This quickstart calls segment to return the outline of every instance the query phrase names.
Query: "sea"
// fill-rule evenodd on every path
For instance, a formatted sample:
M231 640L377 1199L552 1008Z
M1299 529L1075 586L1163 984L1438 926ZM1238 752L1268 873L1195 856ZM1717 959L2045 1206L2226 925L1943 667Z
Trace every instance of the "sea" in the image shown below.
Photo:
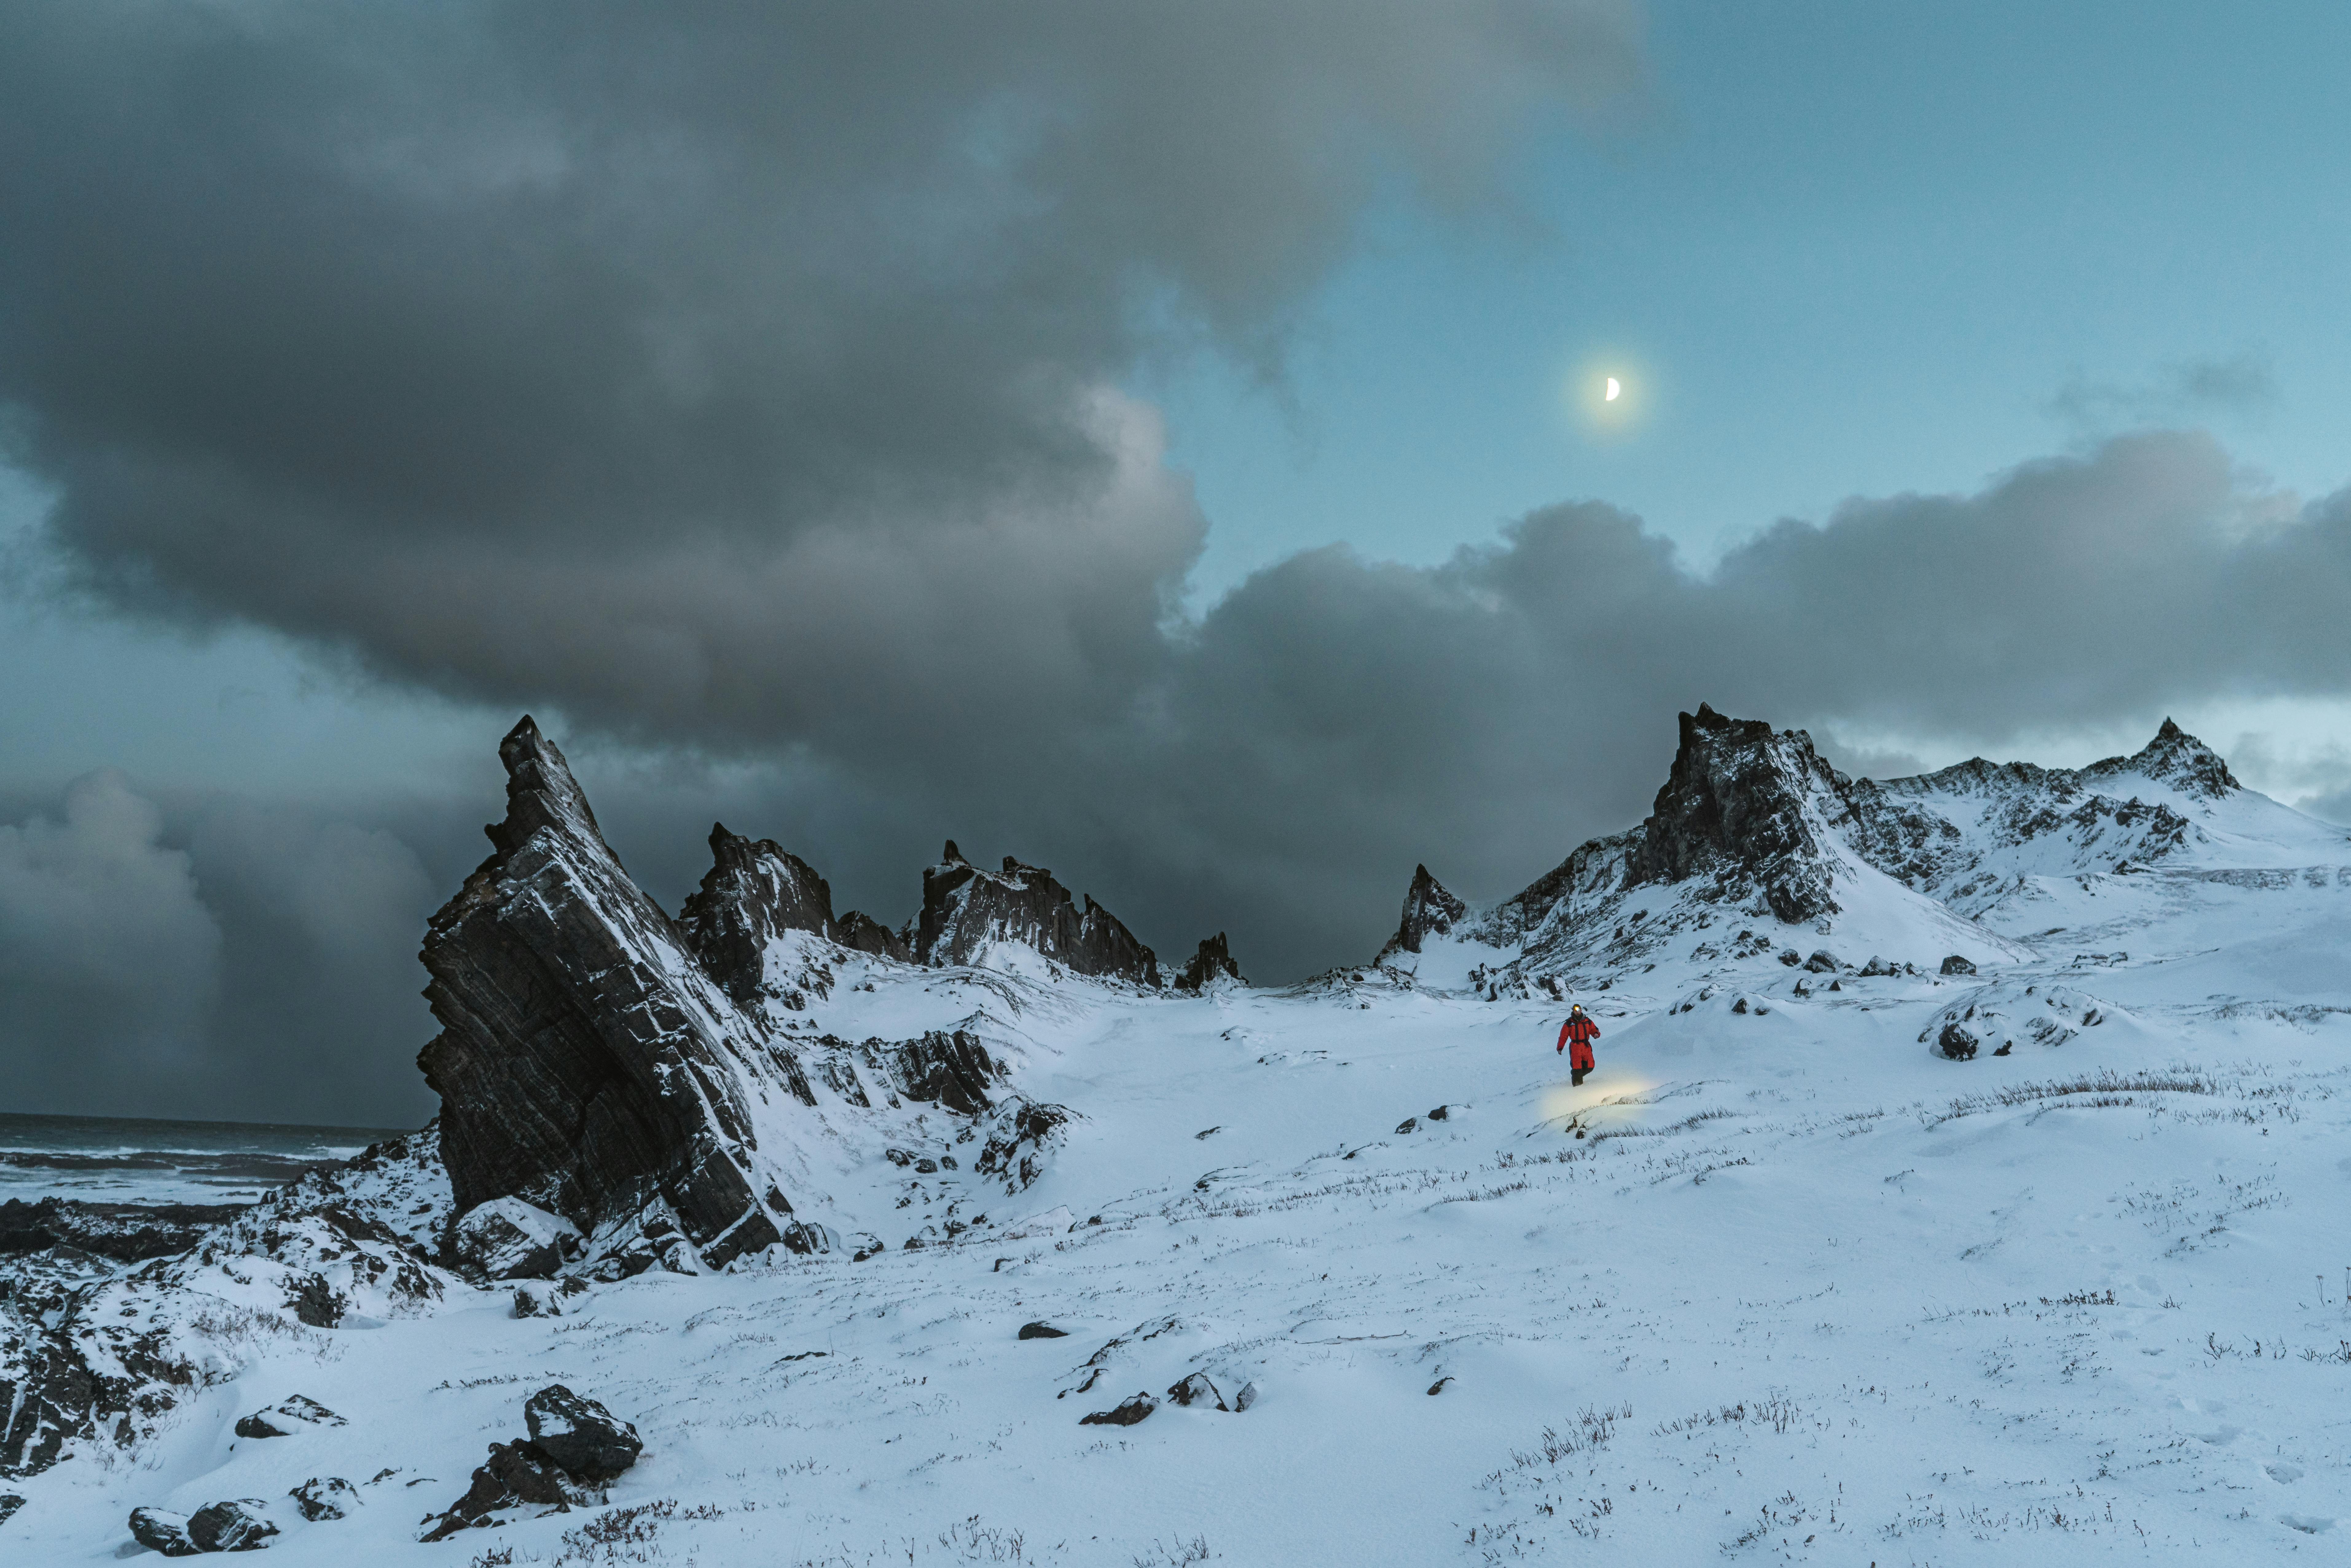
M0 1113L0 1200L54 1197L95 1202L218 1204L249 1202L315 1168L348 1159L373 1143L413 1130Z

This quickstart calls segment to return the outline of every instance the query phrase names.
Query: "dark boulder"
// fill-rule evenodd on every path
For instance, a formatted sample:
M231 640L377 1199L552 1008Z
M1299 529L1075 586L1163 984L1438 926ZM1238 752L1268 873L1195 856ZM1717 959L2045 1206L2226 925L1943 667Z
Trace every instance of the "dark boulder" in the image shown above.
M1416 1118L1407 1117L1395 1127L1395 1134L1400 1135L1412 1134L1416 1131L1418 1124Z
M1889 962L1874 954L1863 967L1859 973L1865 977L1881 977L1899 975L1902 971L1900 966Z
M257 1499L219 1500L193 1512L186 1521L186 1534L197 1551L204 1552L232 1552L263 1549L280 1530L264 1515L265 1502Z
M934 967L975 963L994 943L1020 943L1082 975L1122 978L1157 989L1160 980L1155 954L1089 895L1081 913L1068 890L1047 870L1005 857L1000 873L973 866L948 840L942 862L923 873L923 905L915 925L914 961Z
M0 1524L4 1524L17 1511L25 1506L26 1500L23 1496L16 1494L0 1494Z
M187 1516L143 1506L133 1510L129 1516L129 1529L134 1540L141 1546L166 1556L177 1557L199 1554L202 1550L189 1535Z
M273 1406L257 1411L236 1421L234 1430L239 1437L267 1438L288 1437L308 1429L348 1425L345 1418L308 1397L296 1395Z
M357 1491L349 1481L340 1478L311 1478L288 1492L305 1519L313 1522L344 1519L359 1500Z
M618 1419L600 1402L577 1395L559 1384L538 1391L525 1404L525 1417L532 1444L569 1474L580 1480L599 1484L611 1480L635 1464L643 1445L632 1424Z
M1136 1394L1110 1410L1092 1413L1081 1418L1080 1425L1101 1425L1133 1426L1141 1422L1155 1411L1158 1402L1146 1392Z
M1196 994L1218 979L1225 979L1245 985L1246 981L1230 954L1226 935L1221 932L1212 937L1202 940L1196 952L1173 983L1175 990Z
M501 1197L476 1206L464 1213L453 1228L446 1260L475 1281L493 1281L552 1278L559 1267L579 1250L584 1239L572 1222L514 1197Z
M1945 1058L1955 1061L1972 1060L1978 1053L1980 1042L1975 1034L1957 1022L1946 1022L1937 1038L1937 1049Z
M1959 955L1950 955L1942 961L1939 971L1944 977L1977 975L1977 966L1965 956Z
M1825 948L1815 950L1804 963L1803 967L1808 972L1834 974L1840 967L1839 962L1833 953Z
M495 1514L510 1508L531 1506L556 1511L594 1500L546 1455L528 1443L492 1443L486 1461L474 1471L467 1491L444 1512L427 1521L431 1527L419 1540L426 1542L443 1540L464 1530L490 1524Z
M738 1006L750 1006L761 997L765 988L765 958L768 944L789 931L800 930L831 940L837 934L828 883L811 867L771 841L754 841L728 832L722 823L715 823L709 840L715 863L681 908L677 925L686 946Z
M1020 1341L1068 1337L1068 1331L1061 1330L1043 1322L1040 1321L1027 1323L1020 1328L1017 1336Z

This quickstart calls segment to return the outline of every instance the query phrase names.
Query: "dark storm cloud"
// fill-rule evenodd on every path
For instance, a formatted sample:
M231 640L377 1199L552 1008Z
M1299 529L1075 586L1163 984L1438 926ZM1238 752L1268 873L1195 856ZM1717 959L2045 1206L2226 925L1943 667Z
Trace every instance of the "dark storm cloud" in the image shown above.
M390 830L297 806L206 796L161 804L112 771L76 779L57 801L29 806L0 829L0 1047L8 1067L5 1103L11 1111L413 1125L432 1112L413 1059L432 1030L415 956L423 920L444 893L411 845ZM423 831L418 802L402 810L410 835L446 840L452 813L441 809L440 832Z
M1292 310L1348 246L1365 204L1392 182L1442 207L1490 206L1498 162L1543 118L1600 104L1634 79L1632 23L1615 5L1550 0L1421 4L564 6L70 4L10 7L0 40L0 395L19 413L21 460L63 490L52 537L113 600L188 618L250 618L344 651L372 670L472 695L545 702L644 737L747 747L797 741L912 756L916 727L985 736L1008 702L969 689L978 679L1060 708L1114 704L1161 653L1155 628L1205 529L1187 486L1160 466L1156 419L1112 389L1152 345L1207 340L1272 374Z

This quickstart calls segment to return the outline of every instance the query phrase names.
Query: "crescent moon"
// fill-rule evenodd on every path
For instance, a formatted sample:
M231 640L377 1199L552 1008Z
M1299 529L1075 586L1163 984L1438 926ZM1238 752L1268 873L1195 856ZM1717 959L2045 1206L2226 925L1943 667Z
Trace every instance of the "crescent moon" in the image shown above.
M1614 377L1605 378L1604 401L1613 402L1620 398L1621 389L1618 380Z

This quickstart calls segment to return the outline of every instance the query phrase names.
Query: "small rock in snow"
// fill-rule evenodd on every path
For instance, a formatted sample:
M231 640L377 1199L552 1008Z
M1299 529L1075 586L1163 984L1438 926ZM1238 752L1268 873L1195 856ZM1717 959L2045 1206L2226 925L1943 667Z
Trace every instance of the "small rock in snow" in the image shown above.
M315 1401L296 1394L275 1406L257 1411L237 1421L234 1429L238 1437L263 1438L287 1437L308 1427L346 1426L344 1418Z
M1828 987L1829 990L1841 992L1842 988L1841 980L1833 978Z
M261 1511L267 1506L261 1499L217 1500L188 1517L186 1534L199 1552L239 1552L261 1549L280 1531Z
M1864 977L1883 977L1896 976L1901 972L1899 967L1874 954L1860 971Z
M1176 1405L1188 1407L1196 1405L1209 1405L1219 1412L1229 1408L1211 1380L1203 1373L1194 1372L1167 1389L1167 1397Z
M1447 1385L1455 1380L1453 1375L1448 1375L1438 1377L1427 1389L1426 1394L1432 1397L1440 1394Z
M1025 1323L1019 1330L1017 1337L1021 1341L1066 1337L1069 1333L1040 1321Z
M1406 1134L1416 1132L1417 1125L1417 1119L1408 1117L1399 1124L1395 1130L1397 1134Z
M426 1518L432 1528L418 1539L427 1542L442 1540L465 1529L487 1525L497 1511L523 1505L559 1508L590 1500L592 1496L578 1488L558 1465L531 1443L492 1443L486 1461L473 1473L468 1490L443 1514Z
M1449 1119L1450 1105L1441 1105L1426 1113L1426 1119L1432 1122L1442 1122Z
M1809 971L1818 973L1834 973L1839 967L1839 962L1830 951L1824 948L1814 951L1802 966Z
M1258 1396L1257 1385L1251 1381L1244 1384L1232 1401L1232 1408L1235 1413L1246 1411L1255 1403Z
M908 1151L896 1148L889 1148L884 1151L885 1158L891 1163L901 1167L904 1167L913 1165L915 1156Z
M201 1550L188 1535L186 1516L152 1508L141 1507L133 1510L129 1516L129 1528L133 1538L140 1545L166 1556L185 1556L198 1554Z
M26 1500L19 1494L0 1494L0 1524L5 1524L13 1514L24 1506Z
M1945 957L1940 967L1940 973L1945 976L1959 976L1973 975L1977 973L1977 967L1964 956L1955 954Z
M1938 1051L1949 1060L1959 1061L1972 1060L1978 1052L1979 1042L1975 1035L1957 1022L1949 1022L1943 1028L1937 1040Z
M1222 1129L1220 1124L1202 1130L1195 1134L1196 1139L1203 1140Z
M305 1519L314 1522L346 1518L348 1508L359 1501L355 1489L342 1478L311 1478L290 1490L289 1494Z
M561 1385L553 1385L528 1397L524 1412L532 1444L571 1476L595 1484L613 1479L636 1462L643 1445L632 1426L613 1416L600 1402L576 1395Z
M917 1159L914 1167L918 1174L935 1174L940 1168L938 1162L929 1157Z
M1735 1014L1743 1015L1747 1014L1750 1009L1747 998L1742 996L1736 999L1730 1010Z
M1778 961L1783 966L1792 967L1801 965L1803 961L1802 956L1792 949L1784 949L1777 955Z
M1081 1417L1080 1425L1106 1425L1133 1426L1146 1418L1157 1407L1157 1401L1146 1392L1133 1396L1111 1410L1092 1413Z

